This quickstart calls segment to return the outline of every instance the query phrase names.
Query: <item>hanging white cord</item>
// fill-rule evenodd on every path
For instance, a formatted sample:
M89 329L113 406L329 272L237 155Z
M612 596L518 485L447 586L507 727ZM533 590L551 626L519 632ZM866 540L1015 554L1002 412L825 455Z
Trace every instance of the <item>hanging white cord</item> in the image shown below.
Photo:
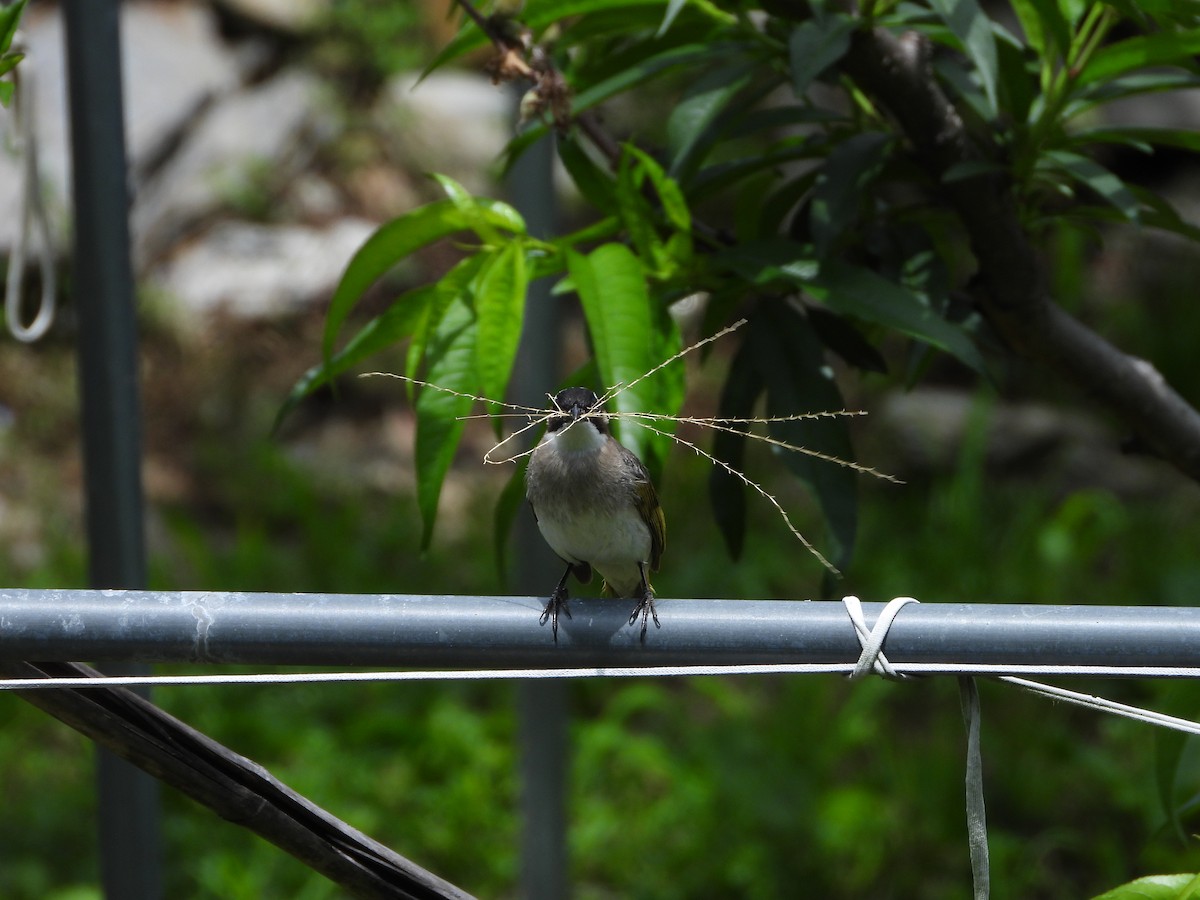
M27 344L36 341L45 335L54 320L57 285L49 225L42 197L35 128L31 57L27 54L13 72L15 90L11 111L15 126L12 144L20 159L21 167L18 189L18 228L10 254L5 292L5 313L7 325L14 338ZM33 229L40 244L38 258L42 279L40 302L33 320L27 325L22 322L21 309L26 256ZM21 36L19 31L13 45L20 45Z

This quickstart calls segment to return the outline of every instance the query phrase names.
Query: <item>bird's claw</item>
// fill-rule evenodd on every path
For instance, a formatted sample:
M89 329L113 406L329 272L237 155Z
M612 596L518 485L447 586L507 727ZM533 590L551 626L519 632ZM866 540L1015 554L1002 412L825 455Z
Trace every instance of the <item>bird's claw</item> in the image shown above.
M568 594L565 588L559 588L553 592L539 618L539 625L544 626L548 619L551 623L554 643L557 643L557 635L559 612L565 613L567 618L571 618L568 600Z
M661 628L655 606L653 593L647 590L642 596L629 618L628 624L633 626L640 616L641 622L640 638L643 643L647 633L649 620L652 618L656 628Z

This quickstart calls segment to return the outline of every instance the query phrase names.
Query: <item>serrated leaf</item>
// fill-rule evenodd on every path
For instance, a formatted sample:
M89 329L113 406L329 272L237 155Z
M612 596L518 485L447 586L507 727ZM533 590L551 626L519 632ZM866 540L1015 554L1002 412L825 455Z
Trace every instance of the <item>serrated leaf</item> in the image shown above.
M1164 31L1149 35L1141 35L1123 40L1097 50L1076 75L1075 86L1082 87L1096 83L1107 83L1118 77L1146 67L1172 65L1195 70L1195 56L1200 53L1200 27L1177 31Z
M992 117L1000 111L997 100L998 61L991 22L975 0L931 0L930 4L961 44L963 49L971 61L982 85Z
M844 409L844 404L820 345L802 317L784 302L762 303L748 325L746 341L753 351L755 364L766 388L768 417L784 417L802 413ZM852 556L857 530L857 474L851 469L801 453L779 451L785 466L807 486L823 513L832 543L827 557L839 568L844 568ZM853 452L845 420L836 417L770 423L769 434L779 440L852 462Z
M893 145L893 136L882 132L864 132L845 139L826 163L817 178L810 207L810 228L819 256L826 255L846 231L857 222L861 206L870 186L882 170Z
M326 321L323 343L323 355L326 360L331 359L336 339L342 325L354 306L369 287L402 259L418 249L468 227L464 218L451 200L444 200L411 211L381 226L352 257L333 295Z
M849 49L851 35L855 27L856 22L847 15L827 15L819 18L810 19L798 25L793 29L788 42L789 63L793 90L797 97L803 97L812 82L840 60Z
M946 351L981 374L985 371L983 359L969 337L959 326L944 319L920 297L904 287L870 270L829 259L822 262L819 274L805 288L833 309L895 330Z
M417 428L415 446L418 504L423 524L421 550L427 549L431 541L436 518L441 487L457 450L465 424L460 418L470 412L473 401L426 386L418 392L416 404ZM460 297L453 301L427 345L425 380L433 385L472 394L477 386L475 378L475 354L476 322L474 311Z
M276 433L286 417L306 397L363 360L410 336L425 313L437 290L437 285L427 285L401 294L385 312L370 321L337 353L330 359L310 368L296 383L277 413L271 429Z
M746 526L746 485L738 478L720 466L713 466L708 483L710 500L717 524L732 559L738 560L743 550ZM748 341L743 341L730 364L720 397L717 415L723 418L751 418L756 403L763 390L763 381L754 360L754 351ZM737 471L744 472L744 453L747 439L743 434L750 426L744 426L741 432L716 431L713 437L712 454Z
M570 252L567 267L582 304L594 347L597 366L605 388L632 382L680 349L679 331L662 305L652 303L641 263L627 246L609 243L599 247L587 256ZM609 406L619 412L648 412L676 414L683 398L683 366L672 365L616 395ZM621 441L640 457L655 477L659 474L671 440L636 427L621 427Z
M484 396L499 401L503 400L520 340L528 281L524 244L518 240L512 240L499 250L481 272L474 302L478 322L475 354L478 379Z

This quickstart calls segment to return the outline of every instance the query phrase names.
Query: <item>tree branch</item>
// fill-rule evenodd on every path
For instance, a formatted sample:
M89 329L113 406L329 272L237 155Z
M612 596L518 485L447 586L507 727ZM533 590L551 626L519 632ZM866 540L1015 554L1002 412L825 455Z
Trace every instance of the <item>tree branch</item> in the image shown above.
M470 896L347 825L273 778L266 770L193 729L129 690L111 687L18 690L14 693L159 779L215 811L218 815L263 837L338 884L353 896L385 900L466 900ZM0 675L35 678L99 674L80 663L0 663Z
M1200 414L1175 391L1149 362L1126 354L1062 309L1049 295L1035 247L1021 226L1009 184L1001 177L988 175L943 182L942 189L963 223L975 255L983 291L980 300L984 314L1015 353L1053 368L1115 413L1148 446L1194 480L1200 481ZM891 114L936 183L953 164L985 158L973 142L956 110L934 80L925 49L915 35L898 37L881 29L857 32L844 62L846 72Z

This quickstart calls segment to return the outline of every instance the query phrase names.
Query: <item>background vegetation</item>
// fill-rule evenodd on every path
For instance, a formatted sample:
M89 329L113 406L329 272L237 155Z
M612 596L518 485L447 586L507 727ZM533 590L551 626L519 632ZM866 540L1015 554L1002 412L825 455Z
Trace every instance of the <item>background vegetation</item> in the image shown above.
M821 678L751 678L573 684L572 877L579 897L917 897L961 898L970 883L962 802L963 736L954 686L935 679L902 685ZM304 420L277 441L266 438L277 406L295 376L296 347L316 355L321 315L283 327L230 327L222 348L191 345L151 318L144 336L150 363L170 391L148 391L148 437L179 455L187 482L151 511L152 587L487 593L504 589L490 557L492 508L502 484L477 463L488 434L468 430L441 497L438 534L425 555L414 481L380 476L364 446L381 444L413 464L381 435L407 422L392 388L348 383L337 404L305 405ZM985 385L949 467L907 471L870 418L855 427L860 459L909 477L905 487L862 483L855 561L838 589L875 599L911 593L924 601L1174 604L1193 603L1200 577L1195 551L1196 489L1164 466L1137 492L1104 478L1068 485L1052 465L1001 466L989 453L995 390ZM252 758L331 811L468 890L486 897L515 895L517 827L512 685L171 688L157 698L170 711ZM1087 897L1148 871L1195 871L1196 748L1123 721L1108 720L984 684L984 753L995 898ZM0 696L0 771L5 772L0 897L97 897L89 747L76 735L13 698ZM14 538L0 558L0 582L34 586L83 584L84 571L71 473L75 430L69 342L32 351L8 347L0 361L5 404L21 413L4 432L0 476L12 491L38 500L50 539L28 554ZM750 504L744 554L735 564L717 552L682 552L723 540L705 496L709 471L704 462L679 452L664 457L662 489L672 539L658 585L660 596L805 597L820 593L822 575L768 510ZM334 890L283 855L180 799L168 796L169 895L193 897L330 897ZM1099 247L1062 239L1050 275L1064 300L1116 343L1152 358L1192 398L1197 387L1188 335L1200 333L1190 278L1163 278L1151 296L1127 295L1119 305L1094 303ZM1192 685L1122 683L1097 686L1109 695L1197 717L1200 694ZM819 534L823 519L778 460L760 453L746 464L796 512L800 527ZM877 410L894 389L884 375L839 367L839 385L854 405ZM1064 407L1078 395L1037 384L1038 374L1018 367L1002 378L1006 398L1036 396ZM729 354L718 352L693 382L690 405L713 409ZM877 349L894 373L914 359L908 342L878 333ZM927 378L940 385L973 383L966 368L943 360L925 361ZM320 430L331 423L355 435L320 454Z

